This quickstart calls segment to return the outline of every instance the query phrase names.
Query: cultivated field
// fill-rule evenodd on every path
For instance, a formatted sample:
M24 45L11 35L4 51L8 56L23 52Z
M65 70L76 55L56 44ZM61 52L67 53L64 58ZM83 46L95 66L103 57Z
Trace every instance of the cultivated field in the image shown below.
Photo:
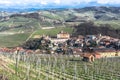
M116 29L120 29L120 21L118 20L113 20L109 21L95 21L95 24L99 25L103 24L107 24L111 25L112 28Z
M33 35L33 36L38 35L44 35L55 36L61 31L67 32L71 34L72 34L73 30L73 28L69 27L56 27L58 28L48 29L42 30L44 29L36 30L36 31Z
M81 57L77 56L69 55L54 55L32 54L23 54L25 53L17 54L5 53L1 53L2 57L4 55L5 57L0 58L0 60L1 60L5 61L6 59L9 60L5 66L4 69L0 69L0 74L2 74L6 76L9 80L120 80L120 61L120 57L112 58L107 58L94 60L96 61L92 63L87 62L83 62ZM3 68L4 67L0 67L1 68ZM3 58L5 59L2 59Z

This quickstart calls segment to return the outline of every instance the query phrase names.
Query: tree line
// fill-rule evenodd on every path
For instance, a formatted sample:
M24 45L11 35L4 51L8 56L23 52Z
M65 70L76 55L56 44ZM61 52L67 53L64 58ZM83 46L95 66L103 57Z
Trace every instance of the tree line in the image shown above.
M75 32L73 33L74 37L76 35L83 35L84 36L89 35L93 35L100 34L113 37L115 38L119 38L120 40L120 29L115 29L110 26L112 25L106 24L102 24L98 26L99 25L96 25L92 22L84 22L86 23L81 23L81 24L77 26L73 26L75 27Z

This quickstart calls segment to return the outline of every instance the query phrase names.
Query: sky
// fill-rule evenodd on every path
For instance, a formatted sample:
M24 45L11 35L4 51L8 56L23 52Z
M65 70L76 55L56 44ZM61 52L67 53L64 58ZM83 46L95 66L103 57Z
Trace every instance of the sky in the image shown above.
M6 7L10 8L8 7L15 8L22 8L20 7L24 8L33 7L33 8L36 7L40 8L38 7L52 7L50 6L55 7L57 6L58 7L66 6L67 8L67 6L70 7L74 6L72 7L81 6L79 7L86 6L92 6L103 5L107 6L108 5L117 6L115 5L119 6L120 4L120 0L0 0L0 7L4 7L2 8Z

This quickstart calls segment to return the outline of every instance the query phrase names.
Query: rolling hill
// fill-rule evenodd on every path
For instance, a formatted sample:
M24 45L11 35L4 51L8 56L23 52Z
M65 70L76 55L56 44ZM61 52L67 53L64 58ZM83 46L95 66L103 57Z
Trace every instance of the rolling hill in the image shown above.
M27 12L23 11L23 12L16 13L2 12L1 10L0 15L0 41L1 47L8 46L16 46L21 43L22 43L28 39L35 35L39 35L48 34L54 35L56 34L50 32L57 30L58 32L59 27L61 28L62 26L62 30L63 30L67 31L66 27L71 28L71 26L75 26L85 22L89 22L90 21L95 23L95 25L100 26L100 25L109 24L110 26L111 27L115 29L120 29L120 7L84 7L86 8L70 9L61 9L43 10L39 10ZM51 27L58 28L58 29L43 30L41 29L44 27ZM69 29L71 34L71 30L73 29ZM24 35L24 38L23 36L18 36L20 35ZM11 45L11 43L14 44L16 45ZM17 38L13 36L15 36L19 37ZM20 37L20 40L19 38Z

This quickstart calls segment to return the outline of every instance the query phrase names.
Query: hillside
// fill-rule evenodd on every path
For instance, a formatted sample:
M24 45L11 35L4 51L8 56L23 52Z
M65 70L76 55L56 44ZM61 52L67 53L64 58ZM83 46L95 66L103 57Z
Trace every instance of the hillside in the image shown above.
M63 23L63 22L67 24L69 23L80 22L93 21L93 22L95 21L97 23L106 21L105 22L105 24L110 24L113 26L111 27L119 28L120 12L120 7L84 7L86 8L70 9L58 9L46 10L42 10L34 12L28 13L14 14L10 16L10 18L17 17L33 18L39 20L40 20L41 24L44 25L44 23L50 25L50 22L52 25L52 23L57 26L59 23L59 25ZM113 22L115 23L110 23Z
M76 30L73 35L85 35L83 36L87 35L91 35L100 34L113 37L115 38L119 38L120 40L120 29L116 29L110 28L110 25L105 24L107 25L102 25L98 26L91 22L86 22L88 23L83 23L77 26L75 26Z
M26 25L28 26L30 25L27 25L30 24L32 27L33 22L36 22L34 26L38 25L36 26L46 27L55 25L56 26L64 26L61 24L67 24L77 22L81 22L92 21L97 23L110 24L113 26L111 27L119 28L120 12L120 7L84 7L86 8L72 9L59 9L45 10L41 10L33 12L28 12L16 13L12 14L11 12L11 14L6 12L0 12L1 14L1 18L3 17L0 22L0 26L4 26L5 28L3 30L7 29L8 25L13 24L12 26L16 27L15 28L20 26L21 28L21 26L26 27ZM29 24L25 25L26 22Z
M52 27L56 28L60 27L67 27L72 28L70 27L76 26L82 23L91 21L92 23L93 21L96 26L106 25L110 25L109 27L116 29L120 29L120 7L84 7L86 8L72 9L59 9L43 10L39 10L32 12L24 12L16 13L2 12L1 10L0 15L0 41L1 47L7 46L11 46L11 40L12 40L12 44L16 44L13 46L16 46L21 43L22 43L28 39L34 36L34 35L38 35L49 34L54 35L56 34L58 30L56 31L54 29L46 30L41 29L47 27ZM19 38L20 36L17 35L24 35L24 37L21 36L20 40ZM18 36L18 39L16 39L16 37L13 36ZM61 29L64 30L64 29L65 28ZM5 38L2 37L6 36L5 37ZM71 33L73 32L69 32ZM11 37L12 39L10 39ZM5 42L5 46L4 44ZM54 32L56 33L53 33ZM4 40L5 39L7 40Z
M106 58L96 59L95 62L92 63L84 62L80 59L83 59L80 57L70 56L72 57L65 55L58 55L60 56L52 55L48 55L30 54L20 54L16 55L14 54L6 53L6 56L0 55L0 61L1 59L0 65L0 78L1 76L0 80L47 80L45 79L51 80L55 79L56 80L74 80L72 79L81 80L89 80L93 79L98 80L119 80L119 78L120 68L119 70L120 64L119 64L120 62L119 57L113 58ZM1 75L4 75L4 77L2 76ZM61 66L62 64L62 68Z

